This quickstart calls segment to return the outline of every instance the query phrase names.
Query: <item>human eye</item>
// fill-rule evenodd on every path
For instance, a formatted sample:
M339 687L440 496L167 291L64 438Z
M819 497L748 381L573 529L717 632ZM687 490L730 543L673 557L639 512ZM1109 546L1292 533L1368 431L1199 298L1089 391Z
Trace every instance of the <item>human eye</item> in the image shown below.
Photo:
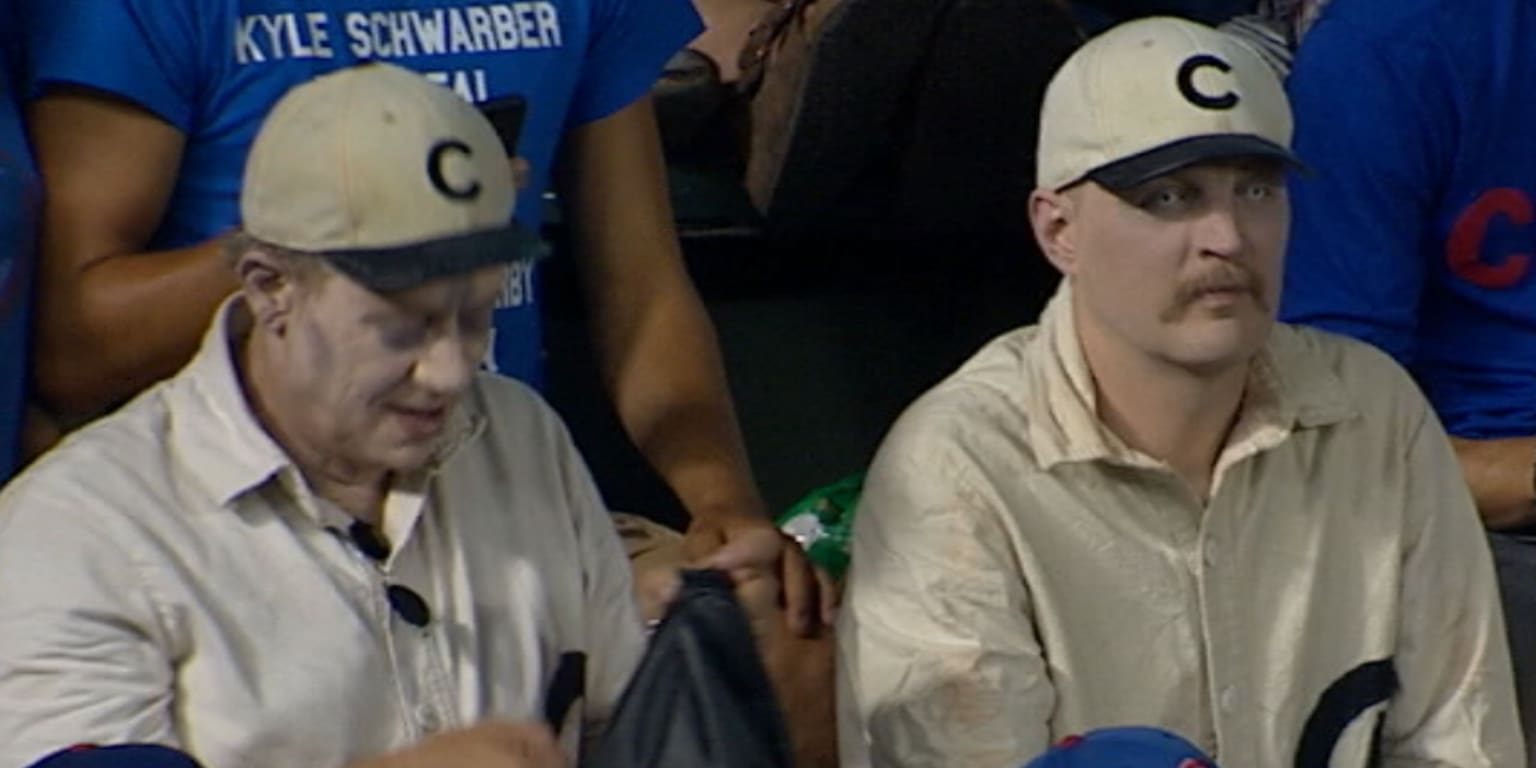
M1156 185L1146 190L1136 198L1138 207L1153 213L1161 213L1174 212L1188 207L1195 200L1195 194L1188 186L1174 183Z
M383 343L387 346L396 349L407 349L417 347L424 342L428 327L425 321L415 318L395 318L381 324L380 326Z
M492 305L470 310L462 314L460 321L461 332L473 338L483 338L489 334L493 324L493 318L494 310Z
M1279 185L1271 181L1253 181L1246 184L1241 191L1244 198L1251 201L1263 201L1273 199L1279 195Z
M1272 200L1285 195L1285 177L1283 171L1265 166L1251 169L1239 177L1238 196L1245 200L1257 202Z

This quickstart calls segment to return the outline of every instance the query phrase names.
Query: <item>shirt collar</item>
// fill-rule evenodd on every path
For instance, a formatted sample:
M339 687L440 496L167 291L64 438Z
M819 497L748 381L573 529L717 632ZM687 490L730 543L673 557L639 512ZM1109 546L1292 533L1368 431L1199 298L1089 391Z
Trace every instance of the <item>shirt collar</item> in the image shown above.
M247 399L236 360L236 350L250 332L252 321L244 301L238 295L226 300L218 309L195 357L177 377L168 382L169 441L180 466L221 505L226 504L284 474L291 493L302 494L304 485L296 464L260 424ZM483 416L473 410L473 397L466 397L450 416L450 435L421 474L400 484L419 489L464 445L479 436L485 427Z
M1065 462L1106 461L1136 466L1161 466L1157 461L1131 448L1098 419L1095 389L1073 318L1070 279L1064 279L1041 316L1035 352L1024 359L1026 384L1023 396L1028 413L1031 445L1043 469ZM1335 372L1308 359L1292 328L1277 323L1266 343L1251 363L1239 417L1219 460L1217 470L1279 444L1297 430L1314 428L1351 418L1356 412Z
M293 464L285 453L258 423L247 401L241 385L234 350L250 331L251 321L243 301L237 296L226 300L218 309L192 362L170 384L166 402L171 419L169 440L179 463L223 506L236 497L259 486Z

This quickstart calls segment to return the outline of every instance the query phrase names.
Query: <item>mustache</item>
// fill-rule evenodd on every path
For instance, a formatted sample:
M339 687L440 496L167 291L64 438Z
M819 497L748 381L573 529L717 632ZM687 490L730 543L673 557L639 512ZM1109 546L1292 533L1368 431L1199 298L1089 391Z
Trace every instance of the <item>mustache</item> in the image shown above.
M1179 319L1189 306L1206 294L1221 291L1241 291L1247 293L1261 309L1268 311L1267 285L1263 277L1248 267L1238 264L1229 264L1223 268L1212 270L1182 283L1177 286L1172 302L1162 316L1165 321Z

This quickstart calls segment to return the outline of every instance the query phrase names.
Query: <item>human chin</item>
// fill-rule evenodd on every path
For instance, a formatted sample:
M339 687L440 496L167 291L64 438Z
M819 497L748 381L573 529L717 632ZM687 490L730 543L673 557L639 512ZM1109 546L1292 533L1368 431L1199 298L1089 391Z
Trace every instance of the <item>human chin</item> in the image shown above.
M1245 363L1263 345L1272 323L1265 318L1250 315L1245 317L1204 318L1198 316L1187 318L1176 331L1170 356L1184 366L1194 369L1219 370Z
M431 462L441 442L436 440L427 441L383 440L373 439L367 451L367 460L369 464L395 473L408 473L420 470Z
M371 425L364 443L373 463L398 472L410 472L421 468L429 462L446 439L448 412L446 408L437 413L386 408Z

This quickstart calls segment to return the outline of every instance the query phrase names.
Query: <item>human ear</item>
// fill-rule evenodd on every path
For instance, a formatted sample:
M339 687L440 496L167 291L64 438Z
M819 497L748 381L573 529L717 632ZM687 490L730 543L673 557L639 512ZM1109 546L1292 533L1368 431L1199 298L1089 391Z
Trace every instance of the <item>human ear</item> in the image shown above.
M297 302L300 289L300 277L293 257L280 256L258 246L247 248L236 257L236 272L240 282L242 295L256 324L279 337L285 332L287 322Z
M1075 273L1077 266L1077 253L1074 240L1076 231L1073 225L1075 216L1074 202L1066 193L1045 189L1036 189L1029 198L1029 212L1032 229L1043 254L1058 271L1069 276Z

